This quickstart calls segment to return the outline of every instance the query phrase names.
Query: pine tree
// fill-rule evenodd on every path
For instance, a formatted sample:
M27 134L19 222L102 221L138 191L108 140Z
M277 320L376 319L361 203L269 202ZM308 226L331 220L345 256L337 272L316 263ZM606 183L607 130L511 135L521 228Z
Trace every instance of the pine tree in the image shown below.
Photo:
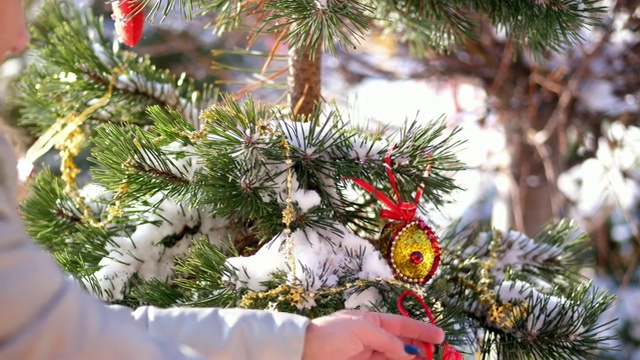
M139 1L152 19L178 8L188 21L194 14L209 17L215 32L237 29L250 14L258 17L253 33L271 33L289 46L288 104L260 104L248 96L240 99L208 85L197 87L194 80L155 68L149 59L121 49L117 41L105 36L102 19L66 3L49 0L32 30L34 59L19 84L22 122L41 135L27 156L34 160L53 147L61 154L61 176L44 169L31 182L31 195L21 207L29 232L78 282L104 301L126 305L239 307L293 312L315 317L347 308L363 308L400 314L397 300L406 289L421 295L432 310L437 324L447 332L447 342L464 353L503 359L597 359L612 351L600 317L614 298L579 275L588 241L569 220L551 222L531 237L511 230L456 226L431 230L429 218L456 188L455 173L465 168L455 155L463 140L439 119L425 125L409 121L401 129L385 128L375 132L349 124L347 115L322 103L320 85L321 53L337 56L357 44L373 26L396 34L420 57L431 51L449 51L462 42L474 41L474 29L487 19L521 47L538 55L578 40L578 29L593 22L602 10L593 0L501 1L309 1ZM78 185L75 158L82 151L91 151L90 181ZM420 303L409 300L403 303L409 316L429 321ZM412 221L415 207L423 223ZM394 211L392 203L401 201L405 204ZM438 272L428 272L439 261Z

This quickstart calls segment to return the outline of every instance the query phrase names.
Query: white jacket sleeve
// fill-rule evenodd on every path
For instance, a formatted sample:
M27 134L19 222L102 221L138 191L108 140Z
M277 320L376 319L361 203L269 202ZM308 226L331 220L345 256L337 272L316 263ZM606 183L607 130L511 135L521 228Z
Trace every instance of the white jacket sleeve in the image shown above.
M151 334L168 337L177 342L188 346L213 359L220 360L251 360L256 359L273 360L302 359L305 330L309 320L304 317L291 314L240 309L194 309L180 308L160 309L152 307L140 307L131 314L137 322L144 325ZM120 311L131 311L127 308L118 307Z
M118 307L110 308L87 294L64 276L55 263L27 237L15 208L16 183L15 162L10 148L0 134L0 359L198 359L206 358L242 360L257 359L301 359L307 319L299 316L256 311L203 309L159 309L145 306L131 313L129 309Z

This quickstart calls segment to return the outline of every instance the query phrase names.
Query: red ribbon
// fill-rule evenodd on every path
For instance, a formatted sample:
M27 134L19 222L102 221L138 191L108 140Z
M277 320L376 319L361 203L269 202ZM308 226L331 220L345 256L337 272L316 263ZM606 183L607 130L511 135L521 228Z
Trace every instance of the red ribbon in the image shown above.
M411 221L414 219L417 209L417 205L422 197L424 184L418 188L415 195L414 202L406 202L402 200L397 184L397 181L392 169L391 158L391 154L396 146L392 146L385 155L385 169L395 195L397 199L396 202L364 180L356 178L351 180L382 202L389 208L381 210L381 217L392 220ZM429 176L432 166L431 162L428 166L425 173ZM431 158L430 154L426 155Z
M397 305L399 312L406 317L410 317L404 306L404 301L407 296L413 297L415 299L421 304L430 322L434 325L437 325L430 309L423 298L418 294L410 290L404 290L398 298ZM443 360L463 360L462 354L445 342L443 346ZM428 360L433 360L434 350L432 344L424 343L427 353L426 355Z

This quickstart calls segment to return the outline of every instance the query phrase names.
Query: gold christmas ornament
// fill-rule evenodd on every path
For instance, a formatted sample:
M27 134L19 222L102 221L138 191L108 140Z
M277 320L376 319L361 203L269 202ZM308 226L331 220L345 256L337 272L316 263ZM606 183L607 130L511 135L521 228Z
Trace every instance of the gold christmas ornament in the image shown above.
M380 240L380 250L394 272L395 278L411 283L424 284L434 275L439 265L441 252L437 237L431 228L423 220L416 216L417 205L423 193L423 183L416 192L415 202L405 202L401 199L396 180L392 170L390 155L393 150L389 150L385 157L385 167L393 189L397 198L397 203L362 179L351 179L355 183L383 202L389 208L381 210L381 217L392 220L382 229ZM430 174L432 165L428 164L426 175Z
M396 277L406 282L423 284L428 281L433 275L438 267L440 259L440 249L437 237L429 226L421 219L418 218L412 221L394 221L387 224L382 231L380 241L380 250L392 268Z

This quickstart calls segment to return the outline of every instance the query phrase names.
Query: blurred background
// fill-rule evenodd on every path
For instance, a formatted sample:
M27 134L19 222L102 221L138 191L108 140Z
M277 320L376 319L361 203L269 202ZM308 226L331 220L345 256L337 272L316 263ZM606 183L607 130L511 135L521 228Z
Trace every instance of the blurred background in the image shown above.
M640 360L640 273L638 269L640 248L640 0L602 1L610 10L598 26L583 30L583 42L558 53L547 53L534 61L532 55L508 41L500 30L486 25L481 27L476 41L466 43L447 55L432 53L417 59L399 40L373 29L368 38L349 51L323 57L323 98L332 106L337 106L346 118L370 127L399 125L407 120L426 121L444 116L448 126L462 128L457 138L467 140L458 155L469 167L454 176L464 190L454 194L449 205L430 211L430 218L439 226L446 226L458 218L465 224L487 222L500 229L512 228L533 236L542 225L553 218L566 217L574 219L593 241L593 249L585 262L584 276L618 295L618 302L603 321L619 318L616 328L622 352L614 358ZM276 54L265 74L273 74L286 67L286 47L274 47L275 38L263 35L250 47L253 55L245 53L249 40L246 32L236 31L219 36L206 29L207 17L196 17L190 22L182 21L177 10L163 21L147 24L141 41L133 51L149 55L157 66L193 76L201 83L217 83L223 90L253 93L254 97L273 103L285 100L285 76L260 75L267 54L274 48ZM5 62L0 68L0 121L10 127L14 144L23 152L33 140L28 130L17 125L18 110L10 100L17 95L13 83L30 58L28 52ZM109 19L112 7L106 1L73 0L79 6L87 7ZM25 0L31 22L41 1ZM108 20L106 34L113 34L113 23ZM55 168L56 155L49 155L48 159Z

